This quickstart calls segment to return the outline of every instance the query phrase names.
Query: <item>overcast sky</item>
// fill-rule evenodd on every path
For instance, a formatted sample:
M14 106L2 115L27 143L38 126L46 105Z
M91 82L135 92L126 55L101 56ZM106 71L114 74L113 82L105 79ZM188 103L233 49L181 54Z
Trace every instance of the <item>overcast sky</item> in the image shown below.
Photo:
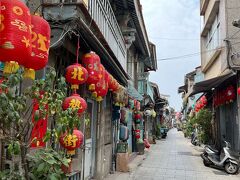
M159 61L162 59L180 56L200 52L200 15L199 0L141 0L141 1L145 23L147 29L149 40L153 42L157 47L158 70L155 72L151 72L150 80L157 83L161 93L170 95L170 106L174 107L176 111L180 111L182 104L181 96L177 92L178 87L184 85L184 75L189 72L193 71L196 67L200 65L200 55L188 57L188 58L173 59L166 61Z

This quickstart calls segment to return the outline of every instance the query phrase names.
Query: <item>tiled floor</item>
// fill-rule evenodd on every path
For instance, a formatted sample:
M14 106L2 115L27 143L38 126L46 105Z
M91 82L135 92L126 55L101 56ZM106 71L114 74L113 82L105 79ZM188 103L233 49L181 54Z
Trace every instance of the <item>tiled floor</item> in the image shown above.
M179 132L175 129L171 129L168 133L166 140L162 140L158 141L156 145L151 145L151 152L143 162L141 166L136 169L136 171L131 174L128 179L145 180L240 180L240 174L236 175L227 175L224 171L212 168L205 167L202 162L200 155L202 148L196 147L192 145L189 140L184 138L182 132Z

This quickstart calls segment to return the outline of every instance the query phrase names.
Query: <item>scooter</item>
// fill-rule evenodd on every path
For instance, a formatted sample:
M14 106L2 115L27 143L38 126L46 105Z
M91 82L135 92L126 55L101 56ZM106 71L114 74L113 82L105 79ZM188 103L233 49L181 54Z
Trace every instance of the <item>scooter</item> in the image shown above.
M201 145L199 143L198 136L193 132L191 136L191 142L194 146Z
M222 158L220 158L220 152L209 145L205 146L204 151L201 155L204 165L208 167L212 165L222 168L229 174L235 174L238 172L240 163L239 158L239 154L234 153L231 149L231 146L229 142L224 141L226 145L227 146L223 148L224 153L224 157Z

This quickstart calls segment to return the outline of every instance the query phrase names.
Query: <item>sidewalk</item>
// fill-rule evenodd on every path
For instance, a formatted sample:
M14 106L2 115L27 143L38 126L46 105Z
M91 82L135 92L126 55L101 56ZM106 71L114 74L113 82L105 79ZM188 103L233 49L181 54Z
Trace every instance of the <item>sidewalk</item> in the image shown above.
M107 180L129 180L133 178L133 173L143 162L149 154L152 151L150 150L146 150L145 148L145 152L144 155L137 155L129 164L129 172L125 173L121 172L117 172L117 170L114 174L110 174L104 179Z

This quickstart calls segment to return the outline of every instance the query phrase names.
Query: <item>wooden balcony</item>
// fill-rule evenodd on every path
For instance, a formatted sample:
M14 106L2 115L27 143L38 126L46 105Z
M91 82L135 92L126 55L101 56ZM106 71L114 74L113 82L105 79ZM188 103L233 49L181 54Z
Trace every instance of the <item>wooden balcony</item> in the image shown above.
M87 14L90 18L91 25L96 25L97 29L92 29L93 33L99 38L102 43L106 48L106 49L110 49L124 70L127 71L127 50L125 44L124 38L121 31L117 21L114 13L108 0L43 0L43 3L48 10L45 11L46 15L43 17L51 17L51 19L64 20L76 17L78 18L81 17L82 12L79 12L79 8L82 11L86 10ZM88 17L84 19L89 19ZM84 9L85 6L85 10Z

